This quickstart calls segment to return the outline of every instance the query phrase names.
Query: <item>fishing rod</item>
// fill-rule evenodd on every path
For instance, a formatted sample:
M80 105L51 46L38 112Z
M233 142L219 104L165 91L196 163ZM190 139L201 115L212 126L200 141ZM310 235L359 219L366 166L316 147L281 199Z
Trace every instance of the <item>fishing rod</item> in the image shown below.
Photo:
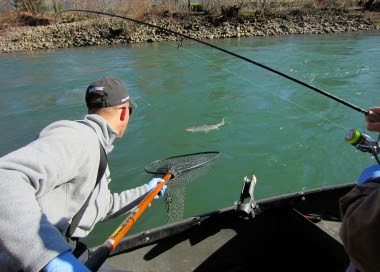
M90 13L118 18L134 22L135 23L155 28L168 33L200 43L218 50L233 56L241 59L255 65L279 75L297 83L301 85L317 92L332 99L357 111L364 114L366 116L371 120L380 122L380 115L375 112L363 109L333 95L327 92L302 81L291 76L260 63L240 55L230 51L206 42L182 33L181 33L168 29L149 23L139 20L115 14L98 11L87 10L77 9L69 9L57 13L55 18L56 20L57 16L65 12L83 12ZM182 40L178 46L179 49L182 45Z

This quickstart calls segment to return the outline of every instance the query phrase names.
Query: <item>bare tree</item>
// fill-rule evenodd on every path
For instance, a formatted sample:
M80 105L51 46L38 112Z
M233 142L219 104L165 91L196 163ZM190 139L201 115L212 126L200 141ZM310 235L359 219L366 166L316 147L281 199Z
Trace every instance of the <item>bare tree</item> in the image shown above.
M58 0L52 0L54 11L56 13L58 13L60 10L58 2Z
M45 12L47 9L47 5L45 0L9 0L10 5L11 5L18 11L25 11L35 15L38 14Z

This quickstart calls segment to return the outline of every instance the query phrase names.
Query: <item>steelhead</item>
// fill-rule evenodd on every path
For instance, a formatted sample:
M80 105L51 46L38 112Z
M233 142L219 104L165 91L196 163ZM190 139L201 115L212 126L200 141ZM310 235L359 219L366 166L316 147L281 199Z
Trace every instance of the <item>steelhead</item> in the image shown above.
M208 132L209 130L213 130L217 129L221 126L225 124L224 119L224 117L221 122L216 124L208 125L207 124L199 126L194 126L186 128L185 130L189 132Z

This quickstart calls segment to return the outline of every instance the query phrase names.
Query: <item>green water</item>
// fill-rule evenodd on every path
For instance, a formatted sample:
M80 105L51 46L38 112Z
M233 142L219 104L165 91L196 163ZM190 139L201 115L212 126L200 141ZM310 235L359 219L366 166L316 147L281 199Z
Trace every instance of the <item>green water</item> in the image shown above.
M124 138L114 143L116 148L109 158L112 177L111 190L115 192L145 183L150 177L143 170L147 163L170 156L212 150L220 151L221 155L205 176L187 184L184 216L188 217L232 205L239 197L244 176L256 175L258 182L255 192L256 200L281 194L354 181L364 167L376 163L368 153L359 152L344 141L344 135L351 127L366 131L363 114L289 80L247 62L195 42L185 41L180 51L175 43L155 43L112 47L69 49L41 52L9 54L0 54L0 125L1 131L0 156L30 142L42 128L53 121L61 119L80 119L85 113L84 92L89 83L105 75L115 76L124 80L139 106L134 112ZM263 37L209 41L209 42L280 71L323 90L363 109L380 104L378 97L380 82L380 31L324 35ZM164 202L161 198L155 201L132 228L130 234L166 223L167 219ZM97 226L87 240L90 245L102 243L123 220L123 216ZM186 127L220 123L224 116L228 123L209 133L191 133L185 131ZM377 134L369 133L374 139Z

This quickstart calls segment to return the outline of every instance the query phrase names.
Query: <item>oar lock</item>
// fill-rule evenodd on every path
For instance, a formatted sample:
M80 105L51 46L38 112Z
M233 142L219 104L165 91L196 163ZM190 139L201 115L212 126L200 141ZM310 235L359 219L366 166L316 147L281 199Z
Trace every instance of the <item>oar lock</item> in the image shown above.
M363 133L362 133L355 129L351 129L346 133L345 138L345 140L349 143L354 146L359 150L363 152L368 152L375 158L379 165L380 163L380 162L377 155L380 153L379 143L380 137L380 133L378 136L377 140L372 139L371 137Z
M249 216L253 219L255 217L256 213L259 213L259 208L254 199L254 188L256 184L257 180L255 176L253 174L252 179L250 179L246 176L244 179L243 186L240 197L240 200L235 202L234 205L234 209L238 212L244 216ZM244 200L248 199L248 202Z

